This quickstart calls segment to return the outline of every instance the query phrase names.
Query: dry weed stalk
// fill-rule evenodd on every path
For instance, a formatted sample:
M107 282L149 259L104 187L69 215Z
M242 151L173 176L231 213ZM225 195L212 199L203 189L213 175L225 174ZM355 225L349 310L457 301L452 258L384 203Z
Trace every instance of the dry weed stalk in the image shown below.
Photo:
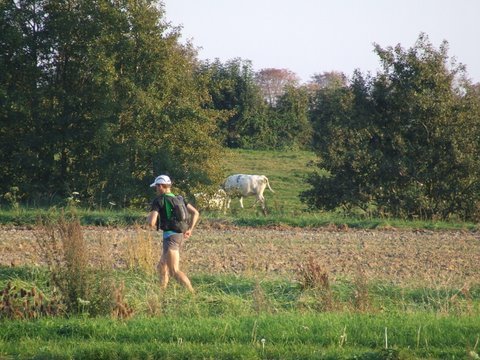
M254 289L252 293L253 301L253 307L256 313L259 314L263 312L269 312L271 305L265 293L265 292L258 281L256 281Z
M41 254L47 264L50 271L55 273L61 268L63 260L63 248L60 241L58 239L58 235L55 230L55 227L50 223L43 221L38 224L39 231L34 233L36 241L40 249Z
M60 291L66 303L67 307L70 311L78 308L78 299L85 299L87 296L88 282L88 258L87 247L84 240L79 220L67 221L63 215L56 224L44 222L40 224L40 231L36 236L37 242L46 261L49 266L53 283Z
M108 239L105 239L104 232L100 232L98 240L98 251L94 254L98 257L96 263L99 269L103 271L111 271L114 267L114 259Z
M431 291L427 292L424 298L425 304L444 314L457 313L471 313L473 311L473 300L472 295L470 292L470 286L468 283L464 283L460 289L457 282L450 278L443 278L439 279L433 274L428 273L428 277L430 280L430 284ZM453 288L458 290L454 292Z
M45 295L34 287L29 290L22 287L18 288L10 282L8 282L5 288L0 291L0 319L4 318L11 319L31 319L38 318L42 316L53 316L61 314L64 312L64 307L55 294L48 300Z
M137 226L133 236L127 238L126 244L127 244L126 252L128 265L129 269L138 269L147 274L151 275L155 273L157 259L156 252L154 248L152 232L143 230L141 227Z
M163 300L161 294L152 294L146 298L146 307L147 313L149 316L156 317L161 315L162 313L162 302Z
M340 336L339 343L339 347L342 348L344 344L345 344L347 340L346 326L345 324L342 334Z
M322 265L317 262L313 256L310 256L306 264L305 265L301 264L298 270L299 280L301 285L303 289L314 288L318 288L326 290L330 290L330 284L328 272L326 270Z
M115 318L119 318L123 319L130 318L133 314L133 308L128 305L124 300L124 294L125 286L123 280L119 286L114 288L114 307L112 311L112 316Z
M320 310L327 311L334 309L334 301L332 289L331 289L328 271L320 264L316 261L314 257L310 256L306 264L299 266L298 274L300 283L303 289L313 289L316 294Z
M114 303L113 282L111 263L102 261L109 258L105 255L101 255L102 259L100 269L95 272L90 263L90 253L82 232L82 228L78 218L67 219L63 216L55 223L42 222L39 226L41 231L36 234L36 239L41 251L49 266L52 282L59 291L68 312L72 313L79 312L87 312L92 315L110 313ZM101 243L105 244L101 238Z
M470 285L466 283L465 283L462 288L449 298L448 302L451 307L459 308L467 311L470 315L473 311L473 300L472 295L470 291ZM465 307L461 306L465 304Z
M371 308L371 304L369 292L368 287L367 277L364 271L358 268L355 278L354 285L355 288L354 293L354 305L356 310L362 312L367 311Z

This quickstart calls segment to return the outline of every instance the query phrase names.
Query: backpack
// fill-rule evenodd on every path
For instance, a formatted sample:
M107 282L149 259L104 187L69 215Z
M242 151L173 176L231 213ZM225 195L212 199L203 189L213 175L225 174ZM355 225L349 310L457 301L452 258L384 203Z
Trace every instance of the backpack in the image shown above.
M179 195L175 196L167 196L163 195L159 201L161 207L161 211L160 218L157 222L157 229L167 230L171 230L183 233L187 231L190 226L190 214L187 209L185 202L182 196ZM167 216L165 203L165 199L170 203L172 210L170 219L167 219Z

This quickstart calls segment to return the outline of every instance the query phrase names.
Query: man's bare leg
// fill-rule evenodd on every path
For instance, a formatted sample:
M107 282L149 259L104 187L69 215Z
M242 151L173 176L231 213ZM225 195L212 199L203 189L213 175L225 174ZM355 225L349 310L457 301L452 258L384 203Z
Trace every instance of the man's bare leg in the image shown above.
M162 254L161 258L157 266L157 268L161 283L161 287L165 290L167 286L169 281L169 274L166 256L166 254Z
M192 292L193 294L194 290L188 277L179 269L180 256L178 250L168 249L166 256L166 263L171 275L173 276L191 292Z

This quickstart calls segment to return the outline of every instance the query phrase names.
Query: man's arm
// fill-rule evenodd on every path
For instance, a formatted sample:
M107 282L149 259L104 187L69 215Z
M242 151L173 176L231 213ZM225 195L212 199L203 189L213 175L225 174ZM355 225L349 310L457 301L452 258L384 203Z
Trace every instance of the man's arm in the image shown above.
M147 226L148 224L151 228L156 229L157 220L159 215L158 211L153 210L148 214L147 219Z
M189 229L185 232L185 237L187 237L191 236L192 231L196 225L198 221L199 217L199 213L197 209L190 204L187 204L187 209L191 216L191 220Z

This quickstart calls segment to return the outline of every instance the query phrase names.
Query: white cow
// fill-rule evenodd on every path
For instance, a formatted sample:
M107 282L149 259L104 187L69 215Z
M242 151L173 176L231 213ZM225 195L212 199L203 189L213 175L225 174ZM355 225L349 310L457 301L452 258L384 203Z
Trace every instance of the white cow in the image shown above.
M263 193L267 185L270 191L274 192L271 188L267 177L263 175L256 175L236 174L228 177L223 184L223 188L227 195L226 208L230 208L231 197L239 197L240 205L243 209L243 197L255 195L256 199L255 203L260 202L263 212L266 213L265 201Z
M201 207L203 207L209 210L221 210L225 211L226 205L227 196L226 192L222 189L218 189L212 196L206 193L198 193L194 194L195 199L197 204Z

